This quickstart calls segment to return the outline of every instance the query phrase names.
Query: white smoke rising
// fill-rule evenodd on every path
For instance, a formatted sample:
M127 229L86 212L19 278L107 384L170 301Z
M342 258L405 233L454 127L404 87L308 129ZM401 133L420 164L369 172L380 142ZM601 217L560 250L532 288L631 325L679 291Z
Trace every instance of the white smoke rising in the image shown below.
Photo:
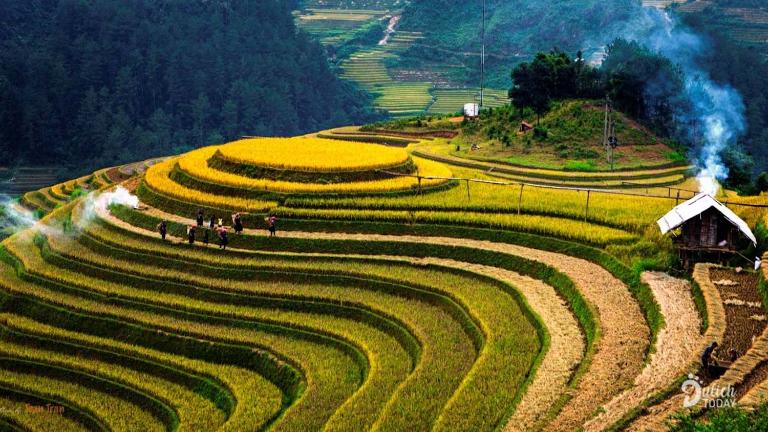
M675 121L680 132L695 146L691 156L696 166L700 191L715 196L719 190L719 183L728 178L728 168L723 164L722 153L745 132L746 124L744 115L745 107L741 96L733 87L716 83L698 63L709 47L705 40L683 24L670 12L654 8L638 7L631 22L617 23L603 35L598 43L603 46L618 38L637 42L669 59L680 67L684 81L684 102L675 111Z
M7 236L28 229L33 229L50 236L58 236L64 234L60 228L41 222L37 217L36 213L26 208L13 199L4 195L0 195L0 225L0 229L4 231Z
M34 212L22 206L16 201L5 195L0 195L0 230L7 231L9 234L30 228L34 228L48 235L64 235L62 229L56 224L49 224L41 222L36 216ZM106 211L111 205L118 204L134 208L138 207L140 200L121 185L114 190L102 193L92 192L85 197L82 209L82 218L76 222L81 225L92 221L96 216L98 212Z
M91 220L100 212L105 212L112 205L122 205L136 209L139 205L139 201L138 197L130 193L127 189L122 186L118 186L117 188L111 191L99 193L92 193L87 196L83 205L82 222L86 222Z
M0 228L15 231L33 226L38 220L33 212L25 208L6 195L0 195L0 215L2 215L2 222Z
M30 228L34 228L48 235L63 235L64 233L58 225L44 223L38 220L35 213L24 207L8 196L0 195L0 229L11 233ZM82 224L93 220L99 211L106 211L112 204L118 204L136 208L139 204L139 199L122 186L118 186L115 190L101 193L91 192L84 199L82 217L77 223Z

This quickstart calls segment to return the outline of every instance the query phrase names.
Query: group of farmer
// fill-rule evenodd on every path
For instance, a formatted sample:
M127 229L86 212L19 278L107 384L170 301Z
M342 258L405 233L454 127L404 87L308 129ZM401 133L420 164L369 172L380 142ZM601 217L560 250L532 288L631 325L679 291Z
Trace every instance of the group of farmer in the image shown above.
M225 250L229 242L229 228L223 224L223 218L216 218L215 214L210 215L208 227L205 227L205 215L202 209L199 209L196 214L196 224L187 226L186 232L188 243L191 245L195 243L198 231L201 230L203 233L202 243L207 246L209 243L211 232L215 233L218 238L219 249ZM239 235L243 233L244 229L241 213L235 213L231 215L232 225L235 233ZM274 215L269 215L265 220L270 237L274 237L276 233L278 218ZM166 221L163 221L158 224L157 229L162 239L165 240L168 232L168 225Z

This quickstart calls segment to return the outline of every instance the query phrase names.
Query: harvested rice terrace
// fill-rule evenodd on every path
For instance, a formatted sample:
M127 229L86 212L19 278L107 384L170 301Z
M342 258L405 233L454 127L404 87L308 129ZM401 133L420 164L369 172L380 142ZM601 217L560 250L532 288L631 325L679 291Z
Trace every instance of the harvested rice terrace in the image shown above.
M6 169L0 170L0 194L15 195L22 194L54 183L57 179L57 174L53 168L29 168L23 167L13 171Z
M18 200L21 206L44 215L70 202L74 199L89 192L126 180L134 176L143 174L147 169L165 159L160 158L128 164L123 166L99 170L90 175L56 184L52 186L46 186L26 193Z

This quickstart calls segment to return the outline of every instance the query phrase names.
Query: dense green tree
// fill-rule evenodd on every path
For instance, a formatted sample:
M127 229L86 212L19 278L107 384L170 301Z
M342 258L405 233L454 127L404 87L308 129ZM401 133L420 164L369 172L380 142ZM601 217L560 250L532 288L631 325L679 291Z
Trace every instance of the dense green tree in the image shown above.
M572 61L568 55L558 50L554 50L548 53L538 53L531 63L522 63L513 69L511 76L514 85L509 92L513 105L522 111L526 108L531 108L539 117L547 112L552 101L570 98L590 98L597 97L602 91L600 84L599 75L595 69L586 64L580 52L576 55L576 59Z
M761 172L758 176L755 182L756 189L760 192L764 192L768 191L768 172Z
M552 100L550 87L546 87L550 84L548 74L542 74L534 64L523 63L514 69L512 73L513 86L509 92L509 96L512 100L512 104L522 112L525 108L531 108L539 117L548 111Z
M606 91L618 108L644 123L661 135L672 136L675 132L674 110L683 108L681 96L684 88L684 82L681 70L671 60L651 51L638 43L619 39L608 46L607 55L601 67L601 71L605 85Z

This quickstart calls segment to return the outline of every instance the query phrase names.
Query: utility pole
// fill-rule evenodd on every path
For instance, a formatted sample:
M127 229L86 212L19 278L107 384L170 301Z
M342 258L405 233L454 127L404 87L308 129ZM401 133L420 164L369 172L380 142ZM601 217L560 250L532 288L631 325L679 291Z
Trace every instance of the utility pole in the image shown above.
M604 137L603 142L607 158L612 172L614 169L614 154L615 150L618 146L618 140L615 131L615 121L611 104L610 99L606 96L606 103L604 127Z
M484 86L485 64L485 36L486 14L486 0L482 0L482 14L481 37L482 46L481 51L481 72L480 95L480 101L479 105L481 109L484 105Z

